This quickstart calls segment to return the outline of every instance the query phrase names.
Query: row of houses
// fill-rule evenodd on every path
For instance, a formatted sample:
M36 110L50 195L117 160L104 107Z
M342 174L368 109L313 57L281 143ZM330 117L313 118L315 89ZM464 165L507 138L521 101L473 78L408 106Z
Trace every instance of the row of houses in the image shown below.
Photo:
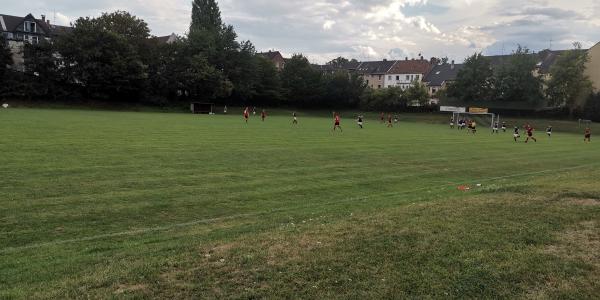
M422 56L416 59L393 60L369 61L364 62L350 61L341 65L314 65L317 69L324 73L333 73L341 71L360 74L370 88L375 89L394 87L399 87L404 90L417 83L424 83L432 97L439 91L445 88L456 79L464 64L457 64L453 61L442 64L439 59L433 58L426 60ZM536 68L533 73L546 81L550 79L550 71L559 56L568 50L545 50L531 54L537 61ZM585 73L592 82L595 91L600 91L600 42L587 50L589 59L587 63ZM279 51L271 51L259 54L272 61L279 70L284 69L286 60ZM486 56L491 61L492 68L496 69L510 62L511 55Z

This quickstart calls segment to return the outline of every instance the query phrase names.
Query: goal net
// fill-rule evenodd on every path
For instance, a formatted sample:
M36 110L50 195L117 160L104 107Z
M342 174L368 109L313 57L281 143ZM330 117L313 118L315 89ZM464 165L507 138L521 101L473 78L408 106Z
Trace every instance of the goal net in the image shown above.
M453 119L456 124L461 120L465 120L466 121L471 120L476 122L479 126L493 128L494 123L500 123L500 116L493 113L464 113L454 112L453 115Z
M593 121L589 120L579 119L579 128L587 128L591 126L592 122Z

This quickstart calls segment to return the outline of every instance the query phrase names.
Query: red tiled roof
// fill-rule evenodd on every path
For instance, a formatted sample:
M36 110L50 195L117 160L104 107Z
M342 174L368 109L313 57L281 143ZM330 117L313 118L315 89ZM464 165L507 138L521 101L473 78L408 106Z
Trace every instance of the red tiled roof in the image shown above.
M427 74L431 70L432 66L429 61L425 60L399 60L393 66L388 73L391 74Z

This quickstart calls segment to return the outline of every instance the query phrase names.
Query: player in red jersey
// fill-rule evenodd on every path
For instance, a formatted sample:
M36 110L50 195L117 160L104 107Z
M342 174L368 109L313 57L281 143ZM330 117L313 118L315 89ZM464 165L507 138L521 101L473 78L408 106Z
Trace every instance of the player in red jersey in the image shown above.
M584 142L591 142L591 130L588 126L588 128L586 128L585 133Z
M534 128L528 124L525 127L527 133L527 137L525 143L529 143L528 142L530 139L536 142L537 142L537 140L533 135Z
M380 116L381 122L381 123L385 123L385 114L382 112Z
M388 122L387 127L389 128L393 127L393 122L392 115L390 114L388 114Z
M249 109L247 106L246 109L245 109L243 114L244 116L245 122L248 123L249 115Z
M339 114L335 113L334 114L335 118L334 119L334 124L333 131L335 131L338 127L342 133L343 131L340 125L340 118Z
M264 123L266 116L267 118L267 114L265 110L262 110L261 115L262 120Z

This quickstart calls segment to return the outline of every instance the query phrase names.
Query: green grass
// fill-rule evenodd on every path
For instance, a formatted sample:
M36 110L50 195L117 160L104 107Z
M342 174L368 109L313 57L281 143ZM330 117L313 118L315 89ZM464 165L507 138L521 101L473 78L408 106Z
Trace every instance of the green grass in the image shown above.
M315 298L596 298L600 293L600 226L599 143L584 144L582 134L557 133L551 140L539 134L539 143L514 143L510 133L494 136L483 130L477 137L451 130L428 117L404 116L405 121L393 129L370 119L362 131L348 118L343 120L344 133L332 133L330 118L300 114L300 126L293 127L288 112L278 112L264 123L253 117L247 126L239 116L199 116L176 114L59 110L9 109L0 112L0 298ZM472 186L469 192L458 191L459 184Z

